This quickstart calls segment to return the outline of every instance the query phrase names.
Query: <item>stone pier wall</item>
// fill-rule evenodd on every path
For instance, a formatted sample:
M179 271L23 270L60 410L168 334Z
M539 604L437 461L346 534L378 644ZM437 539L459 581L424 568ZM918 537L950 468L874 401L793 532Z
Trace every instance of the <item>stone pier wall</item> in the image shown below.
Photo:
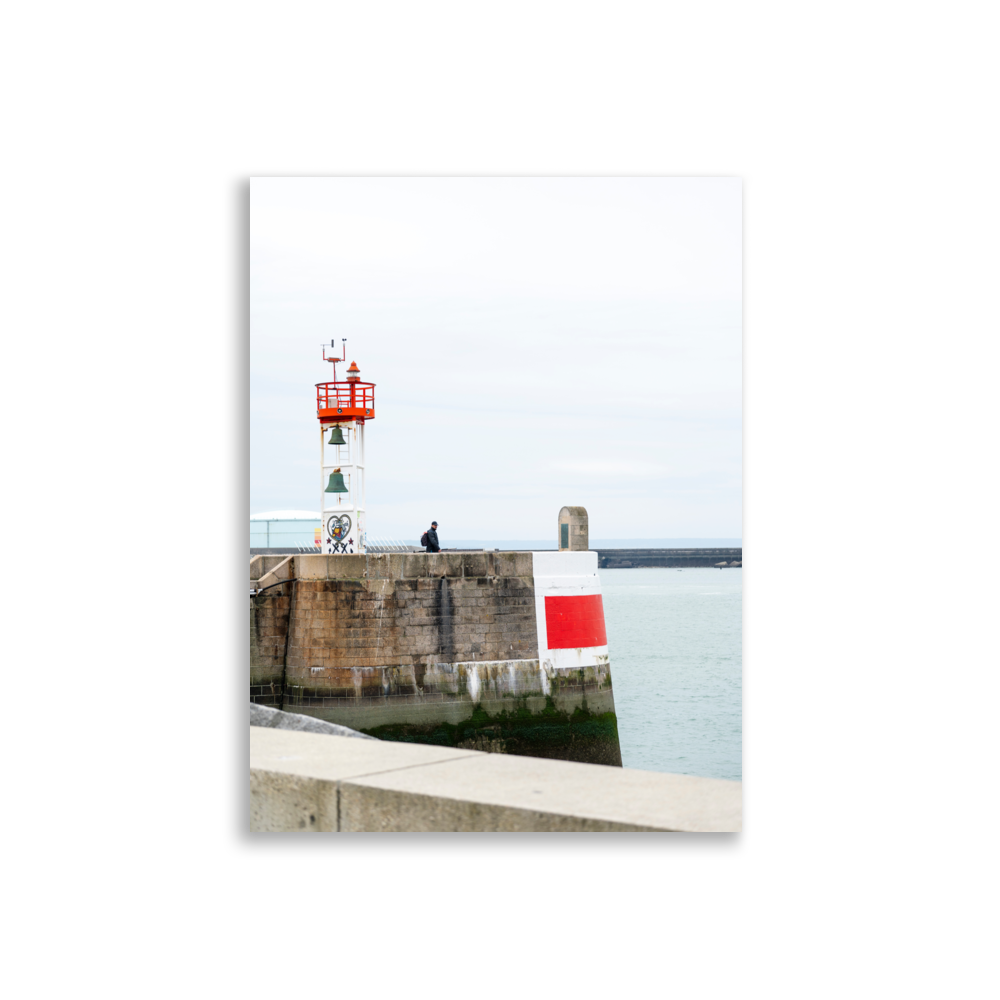
M292 556L261 579L260 586L277 583L253 598L251 638L251 701L317 717L385 739L621 765L608 656L604 647L592 656L578 649L573 667L559 666L538 637L539 604L531 552Z

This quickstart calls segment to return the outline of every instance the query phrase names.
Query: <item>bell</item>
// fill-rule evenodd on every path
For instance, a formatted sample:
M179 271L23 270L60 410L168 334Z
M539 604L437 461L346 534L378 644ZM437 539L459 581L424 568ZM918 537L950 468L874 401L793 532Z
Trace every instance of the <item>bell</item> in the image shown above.
M332 428L330 437L327 443L329 445L346 445L347 443L344 438L339 424L334 424Z
M345 493L350 492L345 484L344 479L339 467L330 474L329 482L324 492L339 493Z

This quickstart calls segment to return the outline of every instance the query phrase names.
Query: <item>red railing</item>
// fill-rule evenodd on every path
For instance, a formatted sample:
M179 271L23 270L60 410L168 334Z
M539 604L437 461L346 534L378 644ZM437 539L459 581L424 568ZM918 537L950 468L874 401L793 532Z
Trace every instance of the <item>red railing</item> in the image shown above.
M374 383L358 382L333 382L317 384L317 411L332 410L359 411L363 414L368 411L369 416L374 409ZM359 415L355 412L351 415Z

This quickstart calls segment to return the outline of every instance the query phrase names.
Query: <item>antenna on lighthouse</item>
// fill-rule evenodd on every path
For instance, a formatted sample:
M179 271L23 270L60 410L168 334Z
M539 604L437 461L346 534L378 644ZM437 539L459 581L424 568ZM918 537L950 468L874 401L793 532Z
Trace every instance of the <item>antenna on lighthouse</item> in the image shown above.
M321 345L323 349L323 359L333 364L333 381L336 382L336 364L342 361L346 361L346 338L342 338L342 357L327 357L325 352L326 348L325 344ZM331 349L335 351L336 345L335 337L330 343Z

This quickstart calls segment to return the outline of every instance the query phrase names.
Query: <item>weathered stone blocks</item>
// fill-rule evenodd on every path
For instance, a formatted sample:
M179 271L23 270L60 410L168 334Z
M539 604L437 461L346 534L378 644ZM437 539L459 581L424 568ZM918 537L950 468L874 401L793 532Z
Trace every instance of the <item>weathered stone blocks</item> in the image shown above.
M452 746L475 746L496 751L621 765L608 665L595 675L563 676L539 665L532 553L438 553L329 556L314 554L296 556L278 568L295 580L256 596L251 616L251 701L297 711L389 739Z

